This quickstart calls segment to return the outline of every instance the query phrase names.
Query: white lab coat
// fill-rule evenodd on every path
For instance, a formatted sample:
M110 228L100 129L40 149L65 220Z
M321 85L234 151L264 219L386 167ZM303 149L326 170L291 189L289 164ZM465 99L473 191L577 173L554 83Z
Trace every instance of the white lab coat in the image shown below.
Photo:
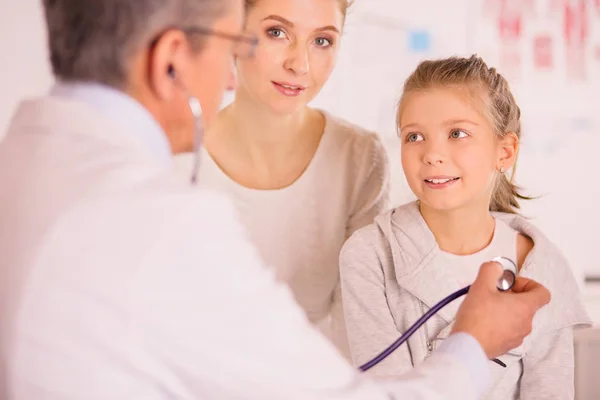
M170 163L160 160L138 136L81 102L50 96L22 103L0 148L0 323L1 399L6 400L95 399L127 400L180 399L312 399L470 399L476 396L473 382L464 359L440 352L402 381L374 384L349 366L329 342L312 328L286 287L275 282L270 269L264 267L237 222L230 202L217 194L189 187L172 173Z

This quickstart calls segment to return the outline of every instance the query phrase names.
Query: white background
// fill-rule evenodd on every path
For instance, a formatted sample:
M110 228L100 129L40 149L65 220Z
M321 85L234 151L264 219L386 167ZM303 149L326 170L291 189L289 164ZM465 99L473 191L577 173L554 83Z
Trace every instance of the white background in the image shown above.
M349 15L339 63L331 79L314 103L356 123L377 131L384 139L390 154L393 176L392 199L395 205L413 198L405 183L400 166L394 123L395 106L404 80L422 58L478 53L509 77L523 114L524 135L516 180L529 194L543 197L523 204L523 211L556 242L568 258L579 281L583 284L585 274L600 275L600 259L596 255L600 240L596 235L600 224L600 190L596 174L600 157L600 53L600 33L600 9L588 14L590 37L586 46L586 78L569 78L566 66L567 57L560 9L550 12L550 4L559 4L564 0L513 0L516 5L531 2L532 7L523 21L523 34L515 47L522 58L522 65L502 71L500 55L503 47L497 28L497 17L483 11L484 0L357 0ZM0 53L2 58L0 80L0 139L19 98L45 92L52 83L48 62L40 0L0 0ZM554 67L546 73L533 69L532 37L539 33L548 33L556 41ZM431 34L431 48L424 52L412 51L408 41L412 30L425 30Z

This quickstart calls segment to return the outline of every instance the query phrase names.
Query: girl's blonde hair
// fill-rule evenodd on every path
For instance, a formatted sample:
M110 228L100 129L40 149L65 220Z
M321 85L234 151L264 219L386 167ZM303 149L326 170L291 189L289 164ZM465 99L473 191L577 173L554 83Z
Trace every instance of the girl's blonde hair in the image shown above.
M341 10L344 16L345 18L347 13L347 12L350 7L354 1L355 0L337 0L340 4ZM246 10L247 10L253 6L259 1L257 0L245 0L245 4ZM286 0L282 0L280 1L284 1Z
M397 127L400 128L400 120L404 104L411 93L434 88L447 87L466 90L474 99L480 110L492 126L496 135L501 138L512 132L520 139L521 131L520 110L510 90L509 85L505 78L493 68L488 67L480 57L474 55L469 58L453 57L437 60L422 61L405 82L403 92L397 112ZM490 204L489 210L516 214L520 208L519 200L528 200L532 198L520 194L520 188L513 183L516 166L516 160L510 179L503 173L496 180Z

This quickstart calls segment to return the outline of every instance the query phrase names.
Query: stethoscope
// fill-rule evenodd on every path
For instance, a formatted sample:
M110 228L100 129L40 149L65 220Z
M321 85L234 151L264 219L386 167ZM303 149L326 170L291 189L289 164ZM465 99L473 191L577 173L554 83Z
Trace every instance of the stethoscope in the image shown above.
M201 104L197 97L190 95L185 86L179 80L176 74L174 67L170 65L167 72L172 81L185 93L188 99L188 105L194 120L194 136L193 149L192 151L194 160L193 163L193 167L190 178L191 185L196 185L201 159L201 149L204 137L204 128L202 116L202 109Z
M371 360L359 367L360 371L366 371L373 367L382 361L387 357L406 341L428 320L441 309L453 301L468 293L470 285L451 294L439 302L420 318L403 334L393 343L387 348ZM503 273L497 283L497 288L502 292L510 290L513 286L516 280L517 272L517 267L514 261L505 257L496 257L490 261L499 263L503 268ZM493 359L491 360L506 368L506 365L497 359Z

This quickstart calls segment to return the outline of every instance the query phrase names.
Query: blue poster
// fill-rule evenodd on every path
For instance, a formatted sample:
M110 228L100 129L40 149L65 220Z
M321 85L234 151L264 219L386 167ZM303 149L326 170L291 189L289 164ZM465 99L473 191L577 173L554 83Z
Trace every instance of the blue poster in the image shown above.
M431 38L429 32L424 30L414 30L409 32L409 49L411 52L420 53L427 52L431 47Z

